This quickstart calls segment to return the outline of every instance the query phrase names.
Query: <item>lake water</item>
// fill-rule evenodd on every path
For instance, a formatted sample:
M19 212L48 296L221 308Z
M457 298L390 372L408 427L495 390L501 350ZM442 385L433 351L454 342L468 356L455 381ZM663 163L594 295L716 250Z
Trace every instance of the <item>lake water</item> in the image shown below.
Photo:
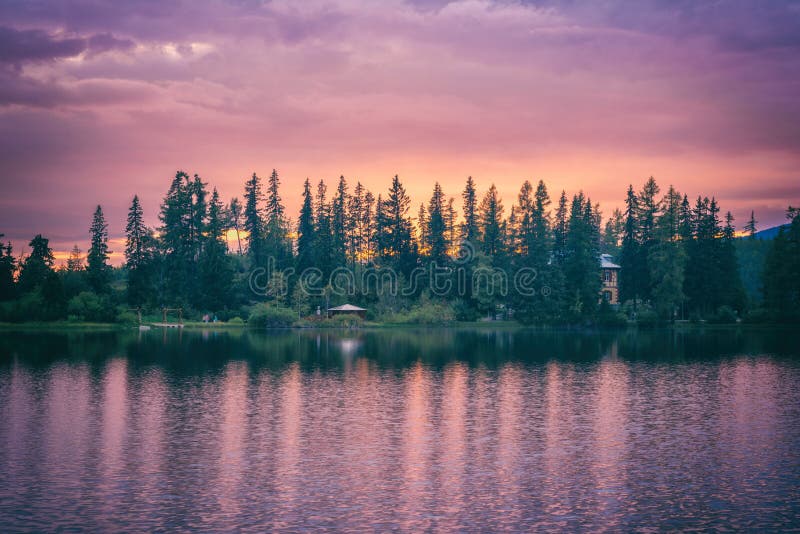
M560 529L575 530L735 529L768 530L800 527L800 359L796 333L776 330L712 329L689 333L667 331L608 333L538 332L527 330L435 330L249 332L245 331L2 333L0 340L0 531L85 530L102 531L202 530L296 530L301 529L445 531Z

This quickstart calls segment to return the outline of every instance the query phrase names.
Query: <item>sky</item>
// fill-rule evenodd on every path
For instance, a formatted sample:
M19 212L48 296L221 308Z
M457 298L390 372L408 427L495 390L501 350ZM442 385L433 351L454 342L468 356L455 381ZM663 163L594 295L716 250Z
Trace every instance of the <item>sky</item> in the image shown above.
M629 182L638 189L650 175L665 189L670 183L689 196L714 195L742 227L753 209L762 228L782 223L786 206L800 202L800 1L603 0L599 1L415 0L192 1L168 0L5 0L0 3L0 230L20 253L35 234L42 233L58 251L88 247L88 227L96 204L104 206L117 262L122 251L126 211L134 194L141 196L147 222L156 227L159 203L177 169L198 174L226 199L242 195L244 180L254 172L265 178L277 168L289 214L296 216L303 181L325 179L332 190L339 175L366 184L377 196L397 173L417 204L428 199L435 180L458 199L467 175L474 176L481 192L496 183L509 211L523 180L544 180L554 197L583 189L607 214L621 205Z

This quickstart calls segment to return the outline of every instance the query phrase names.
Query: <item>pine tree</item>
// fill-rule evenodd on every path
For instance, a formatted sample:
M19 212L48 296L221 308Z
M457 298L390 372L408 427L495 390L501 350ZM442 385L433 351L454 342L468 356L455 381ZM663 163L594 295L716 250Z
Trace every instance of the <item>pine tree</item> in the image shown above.
M573 197L568 225L566 252L564 267L565 286L569 294L574 296L569 299L573 302L571 313L576 317L593 313L598 303L601 282L600 275L599 250L599 230L590 200L585 198L581 192Z
M106 293L110 290L109 285L110 267L107 262L109 257L108 243L108 226L106 222L100 205L98 205L94 213L90 229L91 243L87 257L87 279L92 289L97 293Z
M480 229L482 250L486 255L491 257L500 255L504 252L503 233L503 216L504 208L495 185L493 183L481 201L479 213Z
M787 218L791 221L787 228L781 227L771 246L766 259L763 275L764 295L764 304L775 322L800 322L800 210L790 206L787 211Z
M568 202L566 192L562 190L555 216L553 228L553 254L556 264L562 265L566 256L566 247L568 228Z
M348 226L347 207L349 203L349 197L346 180L344 176L340 176L336 192L332 204L332 217L331 221L332 239L332 252L334 265L339 266L344 265L346 261L347 244L348 234Z
M376 238L381 259L389 265L407 275L416 264L416 252L412 239L412 223L408 215L411 201L397 175L393 179L386 199L379 203L380 222L376 223L379 227L379 234Z
M636 310L636 304L641 295L641 283L639 263L640 251L640 241L638 215L639 211L639 202L632 185L629 185L626 198L625 220L620 259L621 270L619 284L620 302L632 300Z
M655 308L662 318L670 320L674 317L674 313L683 302L684 298L683 290L686 255L681 242L681 210L682 200L681 196L671 185L661 204L664 210L657 219L654 233L655 241L649 252L648 263L650 271L650 277L653 281L652 295Z
M49 240L38 234L30 241L31 252L22 263L19 276L19 288L22 293L29 293L43 286L49 275L53 272L52 268L55 260L52 250L49 246Z
M637 275L641 297L645 300L650 300L653 282L650 275L650 268L649 264L650 250L656 244L655 235L655 226L656 218L660 209L660 203L657 197L660 190L653 177L650 177L639 194L639 212L637 218L639 234L639 254L637 260Z
M10 300L16 296L16 286L14 280L14 273L16 269L16 261L13 255L12 242L4 243L0 240L0 302ZM4 237L4 234L0 234L0 238Z
M625 220L622 213L619 209L615 209L606 223L602 239L602 252L610 255L616 259L620 252L622 235L624 234Z
M67 261L66 270L69 272L80 272L84 270L84 258L82 250L75 244L72 249L69 257Z
M478 209L477 194L474 179L470 175L467 179L465 188L462 194L464 222L462 228L461 239L472 243L476 243L479 236L477 207Z
M266 257L264 249L264 225L259 205L262 198L261 181L255 172L252 176L245 184L245 192L244 197L245 201L244 214L244 229L248 234L248 252L253 266L266 266Z
M757 221L754 215L754 211L751 211L750 219L744 228L744 232L750 237L748 238L754 239L757 231Z
M331 224L331 207L326 198L327 188L323 180L318 183L315 213L316 224L315 233L316 237L315 242L315 249L316 267L320 269L326 277L329 276L332 270L335 266L333 263L333 240Z
M208 207L207 229L200 259L200 282L202 289L197 300L198 304L208 310L221 310L229 301L233 276L230 260L227 254L227 245L225 239L226 226L225 221L224 207L219 197L218 191L214 187Z
M314 210L314 200L310 182L307 178L304 183L303 195L303 201L298 220L297 261L297 272L301 274L304 270L314 266L315 260L315 245Z
M140 306L147 302L152 296L152 283L154 251L154 241L151 230L144 223L143 213L138 196L135 195L128 213L126 228L126 242L125 253L128 283L127 290L128 302L133 305Z
M238 198L234 197L230 201L226 210L227 219L229 227L233 229L236 234L238 255L242 255L242 249L240 232L242 228L242 222L243 210L240 202Z
M428 205L428 212L427 221L424 221L425 233L425 244L427 245L429 258L441 266L444 264L449 246L449 244L446 233L446 224L445 220L446 214L445 197L440 184L436 181L433 193Z
M288 238L288 223L285 217L283 204L278 192L280 183L277 171L273 170L269 178L265 213L266 219L266 224L264 232L264 254L275 259L276 265L280 270L288 267L291 262L291 245Z

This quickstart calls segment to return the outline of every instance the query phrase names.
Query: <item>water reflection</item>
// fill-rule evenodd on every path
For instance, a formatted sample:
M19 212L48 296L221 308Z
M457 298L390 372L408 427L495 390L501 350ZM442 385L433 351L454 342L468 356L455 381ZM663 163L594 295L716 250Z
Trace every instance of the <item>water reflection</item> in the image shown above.
M797 351L770 332L725 331L586 334L503 330L385 332L194 333L6 335L0 342L0 523L5 531L72 529L107 530L296 530L310 528L369 530L533 530L775 529L797 527L800 474L800 370Z

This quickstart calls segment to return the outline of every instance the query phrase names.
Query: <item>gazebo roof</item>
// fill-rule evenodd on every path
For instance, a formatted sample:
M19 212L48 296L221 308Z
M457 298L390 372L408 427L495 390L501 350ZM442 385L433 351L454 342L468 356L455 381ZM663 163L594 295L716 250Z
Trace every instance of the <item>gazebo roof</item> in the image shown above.
M343 305L327 309L329 310L327 311L367 311L365 310L367 309L356 306L349 304L345 304Z

